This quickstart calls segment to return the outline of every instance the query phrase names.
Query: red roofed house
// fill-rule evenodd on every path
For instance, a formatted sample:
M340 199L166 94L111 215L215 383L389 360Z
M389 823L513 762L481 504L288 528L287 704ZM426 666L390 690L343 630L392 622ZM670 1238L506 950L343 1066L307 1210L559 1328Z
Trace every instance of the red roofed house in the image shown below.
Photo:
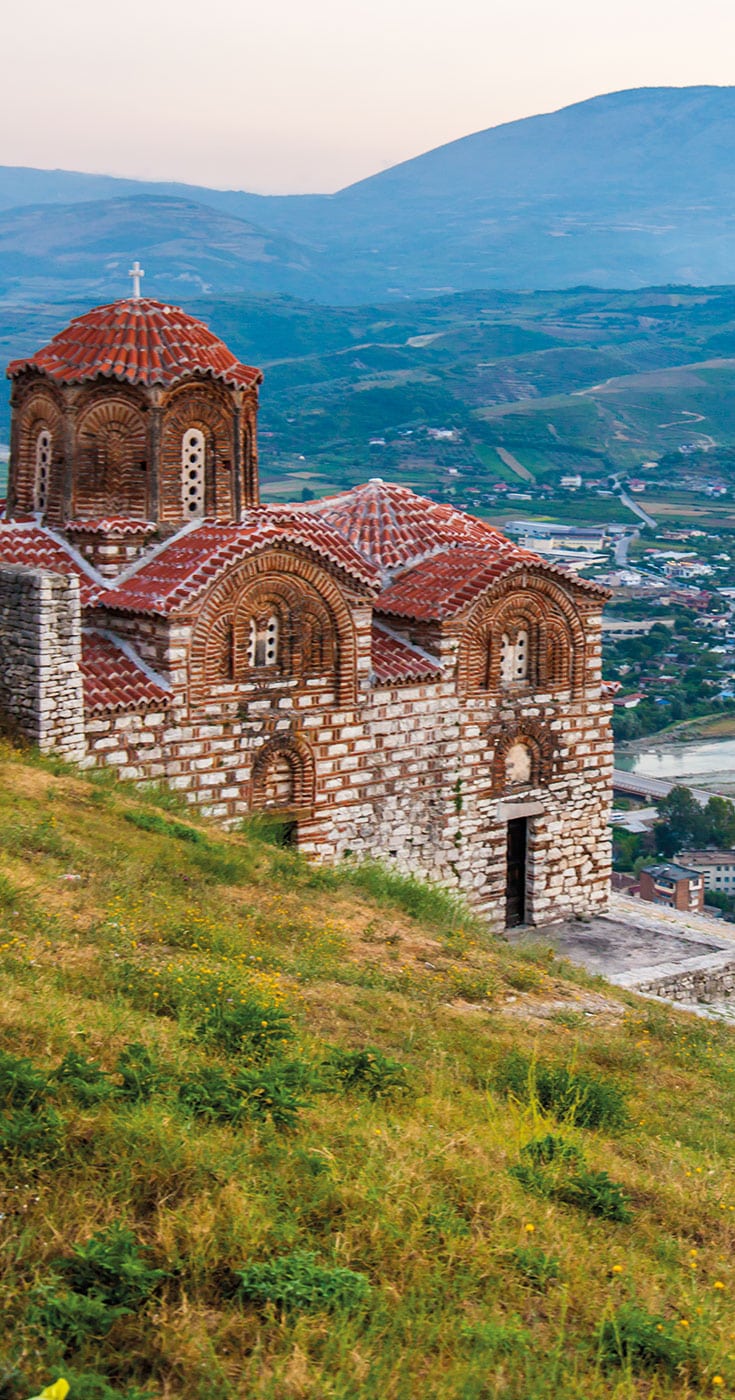
M334 498L297 506L259 506L256 424L259 371L241 364L205 326L178 309L135 296L80 316L36 354L12 363L12 429L9 497L0 529L0 699L7 723L39 745L137 781L165 780L216 819L231 823L254 811L270 811L287 823L298 847L318 859L375 855L460 889L498 925L543 921L604 908L609 884L607 815L612 766L608 703L600 686L600 616L607 592L548 563L475 518L376 479Z

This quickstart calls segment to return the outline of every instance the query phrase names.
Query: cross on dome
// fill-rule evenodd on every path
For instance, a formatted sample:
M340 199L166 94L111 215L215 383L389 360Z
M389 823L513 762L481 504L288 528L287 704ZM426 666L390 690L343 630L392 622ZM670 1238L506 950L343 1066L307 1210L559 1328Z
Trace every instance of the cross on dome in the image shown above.
M140 299L141 295L140 284L140 280L145 274L144 270L140 267L139 261L136 259L128 274L133 280L132 299Z

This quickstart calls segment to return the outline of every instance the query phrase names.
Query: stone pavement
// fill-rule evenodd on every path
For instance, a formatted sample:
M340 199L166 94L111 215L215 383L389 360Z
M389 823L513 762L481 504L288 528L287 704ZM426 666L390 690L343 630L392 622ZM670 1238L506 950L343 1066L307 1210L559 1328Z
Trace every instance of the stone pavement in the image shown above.
M516 944L542 941L551 944L560 955L617 985L634 990L663 994L668 1001L712 1001L729 995L729 983L735 980L735 925L700 915L682 913L614 892L611 897L609 914L586 921L572 921L535 928L508 931L509 940Z

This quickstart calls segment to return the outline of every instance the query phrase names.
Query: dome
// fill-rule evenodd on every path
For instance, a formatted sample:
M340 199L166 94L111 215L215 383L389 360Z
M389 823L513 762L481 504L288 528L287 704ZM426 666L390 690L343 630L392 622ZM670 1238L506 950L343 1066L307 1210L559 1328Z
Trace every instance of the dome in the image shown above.
M101 377L131 384L169 386L191 375L208 375L234 387L248 388L261 382L262 374L258 369L241 364L227 346L202 323L178 308L147 298L129 298L98 307L75 319L48 344L29 357L13 361L8 367L8 377L13 378L29 370L35 370L62 384L79 383Z

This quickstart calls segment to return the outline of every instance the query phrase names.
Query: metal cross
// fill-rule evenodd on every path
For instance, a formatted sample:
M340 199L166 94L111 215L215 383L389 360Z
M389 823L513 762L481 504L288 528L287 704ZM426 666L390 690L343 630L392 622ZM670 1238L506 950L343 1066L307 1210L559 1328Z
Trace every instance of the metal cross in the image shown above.
M133 299L140 299L141 295L140 286L140 279L145 275L144 271L140 266L137 258L129 271L128 276L133 279L133 284L132 295Z

